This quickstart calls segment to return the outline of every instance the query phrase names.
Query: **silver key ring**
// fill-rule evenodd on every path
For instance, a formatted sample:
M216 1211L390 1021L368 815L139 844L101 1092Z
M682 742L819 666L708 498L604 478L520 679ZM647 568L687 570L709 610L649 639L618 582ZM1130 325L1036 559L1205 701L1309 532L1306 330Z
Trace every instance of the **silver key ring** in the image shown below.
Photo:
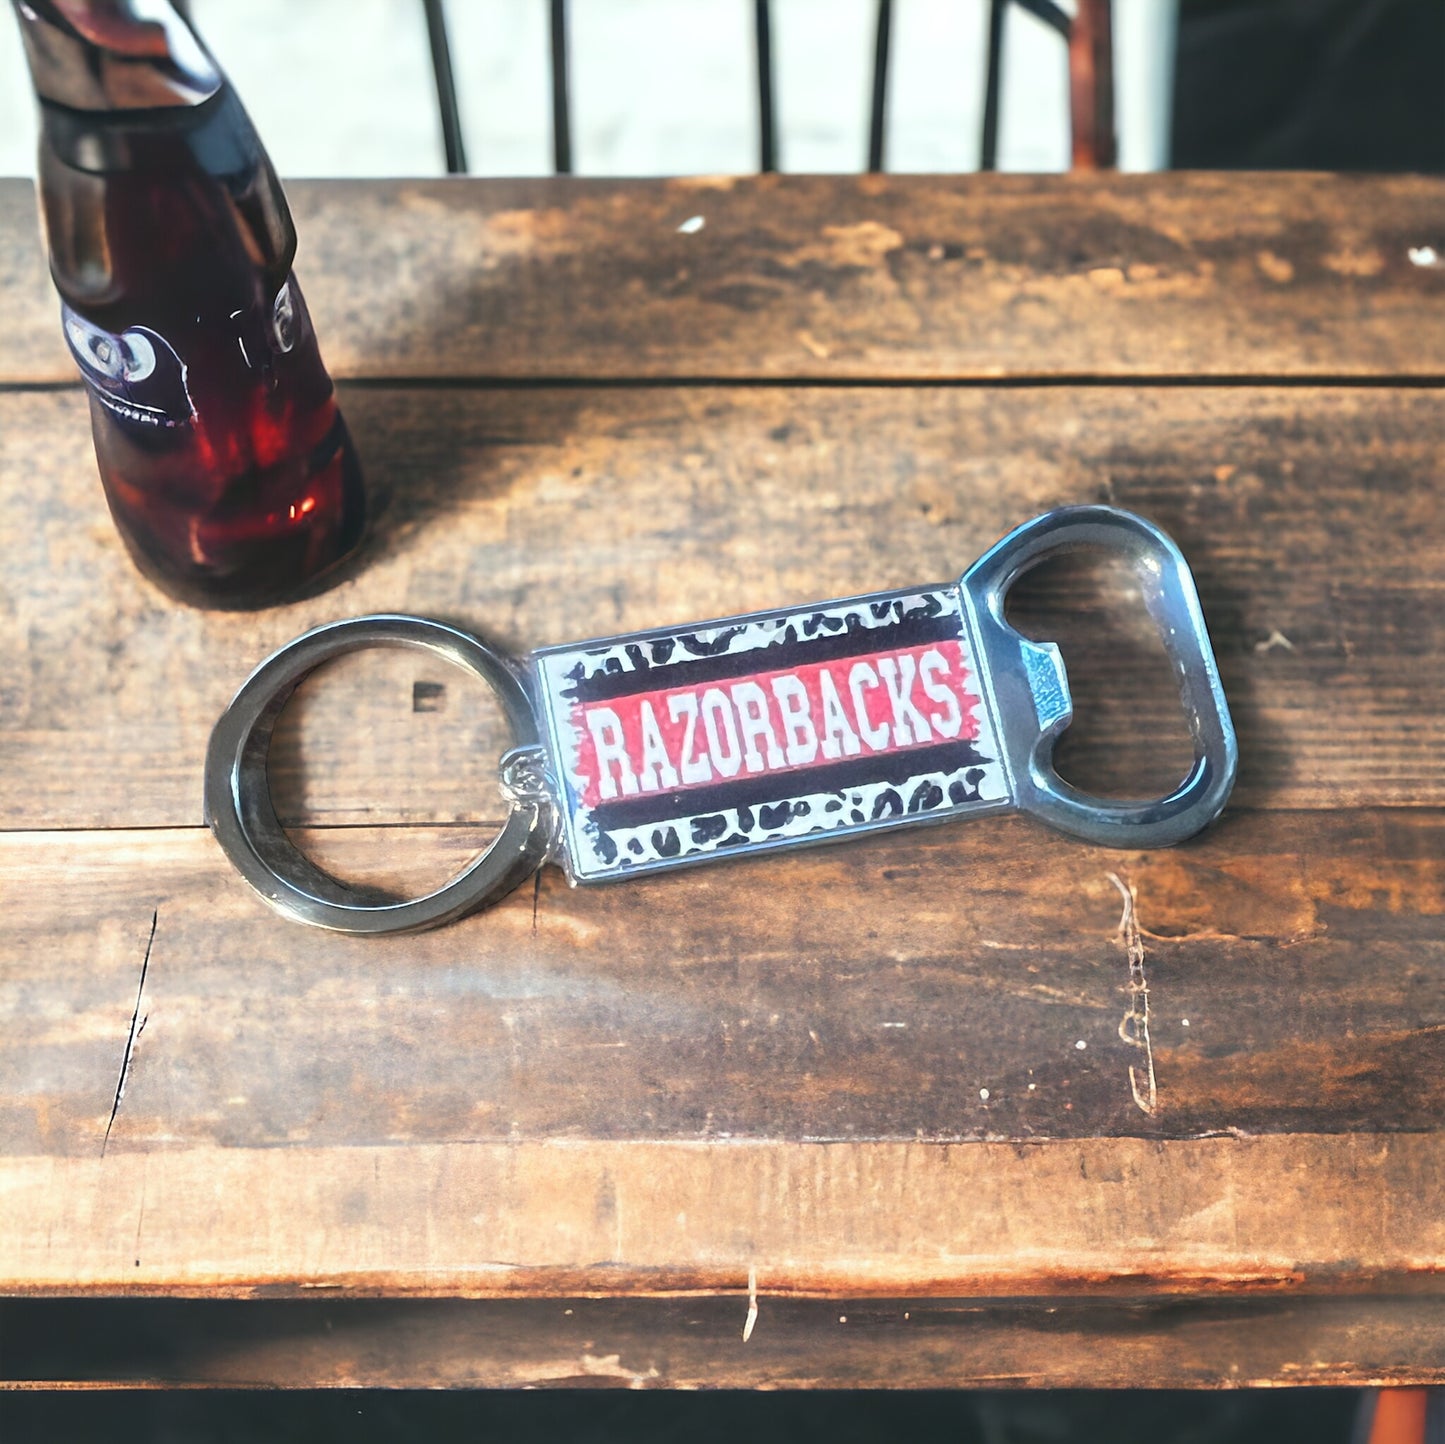
M430 928L497 901L554 855L573 883L591 883L953 817L1019 809L1088 842L1130 848L1173 846L1214 821L1231 793L1237 767L1237 743L1192 576L1175 543L1144 518L1109 507L1087 505L1045 513L1002 539L952 586L919 587L541 649L515 664L470 635L438 622L403 616L365 617L319 627L278 651L250 676L217 725L207 754L206 819L238 871L265 900L288 917L347 933L377 934ZM407 902L343 883L311 864L288 840L272 806L266 767L274 723L300 680L335 655L375 645L420 647L475 673L496 691L513 734L498 777L511 808L502 832L475 863L437 891ZM1051 556L1089 546L1129 558L1175 670L1195 752L1188 775L1164 797L1124 801L1094 798L1060 778L1053 764L1054 745L1073 715L1059 648L1025 638L1003 619L1006 594L1021 575Z
M205 767L205 818L241 877L280 913L295 920L346 933L383 935L435 927L499 900L523 882L546 859L554 830L549 797L516 784L511 790L509 814L500 834L470 866L436 891L412 900L396 900L376 889L347 884L316 867L291 842L274 813L266 764L274 726L296 687L322 664L346 653L379 646L424 649L476 675L496 693L511 732L510 773L518 772L517 762L539 752L537 720L526 690L507 660L470 635L439 622L402 615L376 615L321 625L284 647L260 665L245 682L212 732Z

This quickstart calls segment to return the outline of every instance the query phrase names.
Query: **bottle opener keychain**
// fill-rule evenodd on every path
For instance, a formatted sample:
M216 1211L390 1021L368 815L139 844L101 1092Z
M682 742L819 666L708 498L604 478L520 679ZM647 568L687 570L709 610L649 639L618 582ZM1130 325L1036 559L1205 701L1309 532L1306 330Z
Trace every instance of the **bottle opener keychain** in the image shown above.
M501 899L551 858L577 883L595 883L728 857L832 841L890 827L1019 809L1087 842L1133 848L1172 846L1209 824L1221 811L1236 777L1237 744L1192 576L1177 546L1152 523L1119 509L1083 505L1042 514L1002 539L952 585L918 587L540 649L516 661L444 623L407 616L371 616L319 626L273 654L245 682L213 731L204 772L206 820L242 877L281 914L347 934L384 934L434 927ZM288 840L271 802L266 763L274 725L296 686L315 668L340 654L374 646L418 647L473 672L494 689L511 729L512 747L501 760L500 785L511 809L499 836L468 868L430 895L408 900L339 881L310 863ZM1073 715L1059 648L1027 639L1004 621L1004 598L1019 575L1051 556L1085 546L1128 557L1173 664L1194 745L1194 765L1173 793L1145 801L1104 800L1081 792L1059 777L1053 766L1054 743Z

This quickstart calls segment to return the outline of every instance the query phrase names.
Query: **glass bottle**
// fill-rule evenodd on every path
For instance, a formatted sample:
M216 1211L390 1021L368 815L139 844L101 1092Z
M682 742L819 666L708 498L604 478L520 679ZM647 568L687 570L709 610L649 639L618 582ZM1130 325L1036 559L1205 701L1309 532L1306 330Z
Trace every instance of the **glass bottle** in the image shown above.
M360 468L291 267L297 238L281 187L240 101L191 28L165 0L14 0L40 110L39 201L66 340L88 388L98 466L115 523L138 567L173 598L201 607L263 607L305 590L360 546L368 509Z

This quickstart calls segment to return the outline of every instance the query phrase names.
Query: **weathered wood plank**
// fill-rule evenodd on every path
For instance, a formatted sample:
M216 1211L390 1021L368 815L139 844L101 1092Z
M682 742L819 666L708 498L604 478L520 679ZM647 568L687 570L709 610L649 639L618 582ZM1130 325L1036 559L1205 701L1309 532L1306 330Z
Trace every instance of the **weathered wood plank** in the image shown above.
M153 1299L22 1299L0 1303L7 1342L0 1386L288 1388L342 1387L447 1388L623 1387L634 1388L1112 1388L1310 1386L1445 1382L1445 1304L1435 1297L1332 1297L1000 1301L924 1298L805 1300L760 1297L752 1333L743 1341L748 1301L735 1295L679 1299L209 1301Z
M761 1302L776 1297L1050 1297L1056 1295L1335 1292L1427 1290L1438 1299L1445 1266L1445 1136L1409 1134L1375 1138L1302 1136L1181 1141L1083 1140L1020 1144L525 1141L356 1148L156 1146L73 1158L14 1156L0 1163L0 1287L9 1292L312 1296L318 1287L367 1294L487 1297L731 1293L740 1329L751 1275Z
M795 378L1063 376L1439 376L1445 373L1445 330L1419 320L1445 293L1445 269L1420 262L1428 247L1445 254L1445 181L1435 177L1168 174L1147 176L763 177L721 181L299 181L289 187L302 241L297 265L334 371L342 377ZM71 379L42 262L29 183L0 181L0 382ZM705 224L684 235L678 226L694 216Z
M0 840L6 943L0 963L0 1155L91 1159L109 1133L108 1158L165 1149L454 1145L513 1139L959 1140L1226 1134L1436 1131L1445 1115L1445 830L1440 812L1240 814L1181 850L1136 854L1086 847L1019 820L996 819L608 886L570 890L555 871L492 910L433 934L380 941L313 932L278 918L248 891L200 829L11 835ZM416 870L455 871L481 840L472 829L345 828L304 838L336 873L414 887ZM1130 982L1113 873L1133 885L1145 943L1152 1055L1120 1037ZM159 914L139 1013L146 1017L113 1126L109 1122L154 910ZM1146 1113L1148 1056L1157 1077L1157 1105Z
M1445 531L1438 525L1439 403L1433 393L1407 390L1041 388L696 389L549 390L353 389L346 399L373 477L394 495L364 562L350 580L305 603L248 616L209 615L169 605L134 573L113 533L94 474L83 399L76 393L0 395L0 764L5 774L0 825L15 827L178 825L199 821L201 767L208 731L243 677L269 651L318 621L382 609L456 618L511 649L953 576L1013 525L1054 504L1108 498L1154 517L1178 539L1196 572L1242 744L1236 806L1303 808L1445 804L1437 719L1445 712ZM496 728L475 690L433 663L367 657L316 689L276 748L283 811L297 822L473 821L495 815ZM1081 781L1116 791L1163 790L1181 774L1180 715L1149 623L1121 574L1062 568L1035 589L1024 618L1064 641L1079 705L1064 759ZM445 685L417 709L416 681Z

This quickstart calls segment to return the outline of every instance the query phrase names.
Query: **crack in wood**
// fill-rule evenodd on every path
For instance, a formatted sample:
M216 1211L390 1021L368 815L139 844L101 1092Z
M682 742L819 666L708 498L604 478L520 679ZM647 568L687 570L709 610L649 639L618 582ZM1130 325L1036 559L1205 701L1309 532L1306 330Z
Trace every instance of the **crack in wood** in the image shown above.
M141 967L136 999L113 1101L103 1139L101 1157L105 1155L111 1133L125 1089L133 1059L136 1044L149 1016L141 1018L140 1011L146 979L158 922L158 908L153 911L151 926Z

